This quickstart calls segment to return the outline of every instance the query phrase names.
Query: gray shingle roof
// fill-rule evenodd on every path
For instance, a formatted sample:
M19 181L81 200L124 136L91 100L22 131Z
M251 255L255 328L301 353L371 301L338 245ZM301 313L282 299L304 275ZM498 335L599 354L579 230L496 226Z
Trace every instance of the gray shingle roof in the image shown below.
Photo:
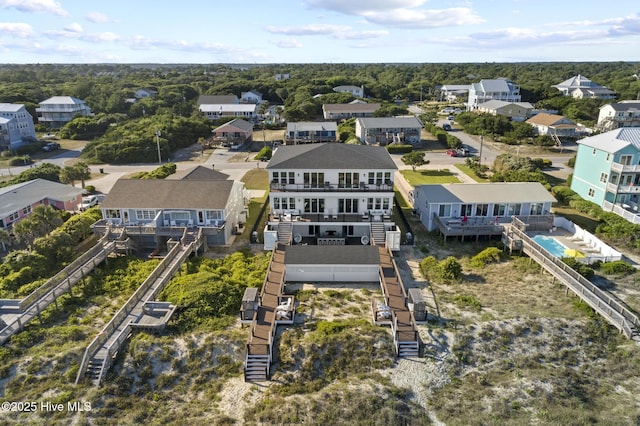
M421 129L423 126L421 122L415 117L381 117L375 118L357 118L365 128L417 128Z
M229 175L205 166L200 165L190 169L176 172L172 175L168 176L167 179L174 180L227 180L229 177Z
M327 122L291 122L287 123L287 132L296 131L337 131L337 122Z
M245 132L250 132L253 128L253 124L245 120L238 118L221 125L214 130L218 130L225 127L234 127L239 129Z
M337 143L323 143L319 144L311 144L284 146L277 148L268 164L267 169L307 169L311 170L318 169L387 169L396 170L397 167L386 149L378 146L356 145Z
M234 181L229 180L207 181L190 180L126 179L120 179L115 184L100 206L104 208L177 209L222 209L226 206Z
M69 201L75 198L83 192L82 188L77 188L67 185L42 179L36 179L30 181L12 185L6 187L0 188L0 216L4 217L12 213L17 210L36 203L47 198L59 201Z
M640 101L634 101L629 100L609 104L607 105L603 105L600 109L604 108L605 106L609 106L616 111L622 112L631 111L635 111L640 109Z
M514 203L537 202L555 202L556 200L539 182L497 182L495 183L461 184L427 185L423 185L416 187L416 191L420 191L419 199L425 199L430 203Z

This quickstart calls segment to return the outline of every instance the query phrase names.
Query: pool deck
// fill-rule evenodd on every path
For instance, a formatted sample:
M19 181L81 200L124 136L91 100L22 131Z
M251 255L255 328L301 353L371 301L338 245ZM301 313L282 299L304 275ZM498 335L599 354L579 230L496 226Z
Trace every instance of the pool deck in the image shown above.
M527 235L532 237L536 235L551 236L569 249L573 249L583 253L585 256L601 254L601 251L589 246L587 243L580 239L572 239L573 234L572 234L567 230L563 228L557 228L552 231L543 231L527 232Z

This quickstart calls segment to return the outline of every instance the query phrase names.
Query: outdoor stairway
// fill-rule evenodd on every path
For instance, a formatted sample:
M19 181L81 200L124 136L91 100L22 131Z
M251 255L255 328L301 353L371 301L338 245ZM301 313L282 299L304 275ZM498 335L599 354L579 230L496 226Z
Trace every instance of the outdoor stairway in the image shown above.
M386 234L385 227L383 222L371 222L371 236L375 245L380 246L385 246L386 242Z
M292 222L280 222L277 229L278 243L288 245L290 245L292 240L293 226Z
M205 243L205 238L200 231L195 238L187 232L184 233L182 239L173 246L167 255L158 265L110 321L88 346L82 360L75 383L77 384L85 377L89 378L96 386L100 385L122 345L129 337L139 322L146 314L145 304L154 300L188 257L192 253L196 252ZM141 324L145 327L153 327L147 324Z
M109 255L115 251L117 242L103 238L96 244L34 291L23 299L19 300L7 300L0 304L0 323L5 325L0 331L0 345L9 340L12 335L20 331L34 318L52 303L57 303L57 298L69 291L99 264L107 259ZM5 318L1 314L10 310L11 314Z
M391 309L392 317L391 327L394 338L394 343L398 357L415 357L419 356L419 337L415 320L411 312L408 307L407 298L402 281L397 271L397 267L389 250L383 247L379 247L380 267L380 281L384 299L387 306Z
M506 237L510 239L517 239L522 241L522 251L561 282L597 312L618 329L629 339L640 340L640 318L605 291L603 291L559 259L549 254L524 232L515 226L511 226L505 230Z
M267 381L270 377L270 365L272 361L273 345L278 320L288 325L293 323L293 296L282 295L284 285L285 267L285 258L284 245L278 244L273 251L262 288L259 297L259 304L252 321L249 341L246 346L246 356L244 374L245 381ZM288 300L291 311L291 318L285 321L278 319L277 314L283 300Z

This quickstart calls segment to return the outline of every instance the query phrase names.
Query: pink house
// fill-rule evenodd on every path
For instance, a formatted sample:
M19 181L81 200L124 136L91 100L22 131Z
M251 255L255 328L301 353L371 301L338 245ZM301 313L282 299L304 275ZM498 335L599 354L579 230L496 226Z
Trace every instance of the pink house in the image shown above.
M6 187L0 188L0 228L6 228L30 214L34 208L40 205L49 206L59 210L76 211L81 202L83 190L75 187L42 179L36 179L30 181L12 185Z

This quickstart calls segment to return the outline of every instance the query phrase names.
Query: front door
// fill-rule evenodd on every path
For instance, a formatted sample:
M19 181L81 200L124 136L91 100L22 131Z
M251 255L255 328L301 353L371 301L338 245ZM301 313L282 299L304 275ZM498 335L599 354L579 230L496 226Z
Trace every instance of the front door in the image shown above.
M204 216L204 212L200 210L197 213L197 217L198 223L199 225L203 225L205 222Z

